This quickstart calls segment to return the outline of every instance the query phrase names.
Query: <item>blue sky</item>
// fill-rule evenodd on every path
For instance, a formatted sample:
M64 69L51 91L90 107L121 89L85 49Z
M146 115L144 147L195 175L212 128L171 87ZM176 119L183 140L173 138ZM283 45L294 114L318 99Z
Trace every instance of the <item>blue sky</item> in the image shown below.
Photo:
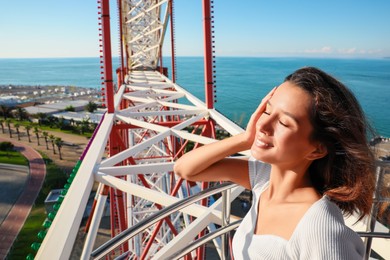
M386 0L271 0L214 0L216 55L221 56L252 56L256 57L271 56L336 57L367 58L390 57L390 1ZM0 19L0 58L63 57L89 57L98 56L98 34L97 5L95 0L68 0L64 1L46 0L33 1L27 0L18 1L0 1L1 14ZM200 0L175 0L176 48L178 56L203 56L202 13L202 5ZM114 56L117 56L117 26L112 26ZM163 55L170 56L169 46L165 46ZM111 10L113 23L116 23L116 10ZM111 0L112 9L114 9L116 1Z

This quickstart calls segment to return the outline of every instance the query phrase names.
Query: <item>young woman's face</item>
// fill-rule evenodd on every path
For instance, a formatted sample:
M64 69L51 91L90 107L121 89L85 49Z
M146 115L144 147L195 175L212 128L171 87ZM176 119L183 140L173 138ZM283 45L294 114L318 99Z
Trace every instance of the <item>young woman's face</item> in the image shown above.
M256 159L288 169L292 169L306 165L307 166L311 163L312 159L311 155L316 151L316 146L311 142L309 138L313 128L309 120L309 116L308 112L311 104L311 99L310 95L300 88L289 82L283 82L277 89L267 104L265 112L260 117L256 125L256 137L251 149L252 155Z

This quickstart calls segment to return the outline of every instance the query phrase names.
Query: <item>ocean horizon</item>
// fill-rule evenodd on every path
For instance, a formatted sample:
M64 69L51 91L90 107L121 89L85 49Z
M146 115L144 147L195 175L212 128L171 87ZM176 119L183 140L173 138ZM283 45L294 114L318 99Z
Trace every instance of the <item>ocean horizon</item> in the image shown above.
M217 101L214 107L231 120L244 127L264 95L275 86L281 84L286 76L302 66L312 66L317 67L336 77L353 91L365 112L367 117L374 127L377 135L390 137L390 59L386 57L374 59L320 58L288 57L216 57L215 62L216 89ZM73 86L97 89L101 88L99 57L77 57L75 58L0 58L0 85L18 85L45 86L51 85L66 86ZM204 100L204 86L203 57L189 56L180 56L176 58L177 78L177 83L202 100ZM170 57L164 57L163 64L171 74ZM113 69L117 68L119 64L119 58L113 56Z

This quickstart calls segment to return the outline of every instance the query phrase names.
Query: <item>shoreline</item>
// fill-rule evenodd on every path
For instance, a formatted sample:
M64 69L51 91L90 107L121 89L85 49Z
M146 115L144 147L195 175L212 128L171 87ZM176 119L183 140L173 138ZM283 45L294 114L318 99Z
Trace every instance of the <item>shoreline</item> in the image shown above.
M22 106L27 103L55 103L61 101L77 100L82 99L96 102L96 103L100 102L101 96L101 91L100 89L67 85L54 85L50 84L46 85L29 85L9 84L5 85L3 83L0 87L0 104L8 106Z

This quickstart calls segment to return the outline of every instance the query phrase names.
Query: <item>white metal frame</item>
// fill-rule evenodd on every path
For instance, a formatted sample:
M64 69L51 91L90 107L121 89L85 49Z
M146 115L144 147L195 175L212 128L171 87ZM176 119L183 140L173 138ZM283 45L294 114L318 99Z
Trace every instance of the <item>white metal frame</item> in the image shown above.
M157 72L144 72L133 72L127 78L127 88L133 92L124 93L124 87L115 97L115 113L105 115L95 139L92 143L66 196L47 234L37 255L37 259L53 258L58 259L67 259L71 252L87 203L94 182L98 182L123 191L142 200L166 206L175 202L182 197L169 196L159 183L173 168L174 158L168 157L157 159L138 160L137 165L115 166L119 163L132 156L150 155L150 153L166 155L161 147L161 141L170 140L170 137L180 138L203 144L214 142L214 139L194 134L188 133L184 128L201 119L213 118L219 126L224 126L229 129L230 134L237 134L243 130L214 110L208 110L200 100ZM208 226L212 229L210 223L221 224L221 202L216 202L209 208L195 204L182 210L184 214L196 217L196 221L192 222L177 238L166 240L167 244L156 255L170 254L178 245L171 246L180 239L180 245L191 241L194 234ZM123 122L137 126L142 127L142 131L149 130L152 134L141 142L111 157L104 159L107 142L113 125L119 122ZM93 248L107 196L99 195L92 223L84 246L83 259L87 259ZM173 115L185 117L182 123L170 128L152 123L156 115L163 119L168 115ZM150 177L148 182L152 185L151 190L137 183L133 183L116 177L123 175L131 176L140 173ZM122 99L131 100L136 105L119 111L119 104ZM244 188L237 188L232 192L231 201L235 198ZM134 211L131 217L133 222L144 216ZM185 105L181 102L175 103L177 99L186 99ZM161 111L161 107L171 107L168 111ZM137 130L132 132L137 140ZM238 220L233 215L231 221ZM216 247L220 249L220 243Z
M121 1L123 10L122 14L125 19L122 26L125 28L124 33L124 43L129 52L128 63L130 67L134 69L144 67L155 69L158 63L158 58L163 42L165 33L169 19L168 0L128 0L126 1Z

